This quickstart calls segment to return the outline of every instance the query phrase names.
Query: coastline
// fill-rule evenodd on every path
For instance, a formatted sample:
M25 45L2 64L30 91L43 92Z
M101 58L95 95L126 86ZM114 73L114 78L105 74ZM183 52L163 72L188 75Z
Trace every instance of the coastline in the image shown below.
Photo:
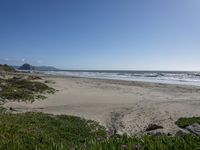
M87 119L96 120L109 129L112 128L116 129L118 133L139 134L145 134L145 128L152 123L156 123L165 127L159 131L165 133L175 134L179 129L174 123L179 117L186 117L199 116L200 112L199 108L200 104L200 87L195 86L177 85L131 81L87 78L80 77L60 76L37 74L45 80L49 80L54 81L47 84L59 91L53 95L47 95L47 99L31 103L17 102L10 102L3 105L6 107L12 107L16 112L35 111L56 114L62 114L79 116Z
M45 78L52 78L50 77L55 78L73 78L84 79L95 80L108 83L108 82L114 84L130 85L133 86L140 85L140 86L144 85L149 86L147 85L156 86L158 85L163 86L161 85L166 86L174 86L182 88L193 89L200 89L200 86L198 85L185 84L169 83L164 83L149 81L141 81L133 80L117 79L113 79L101 78L89 77L85 77L69 75L59 75L47 74L41 73L37 72L39 73L30 73L33 75L39 76Z
M82 77L84 78L103 79L119 80L126 81L133 81L144 82L153 83L170 84L187 85L200 86L200 83L199 72L195 72L191 71L187 72L187 71L141 71L107 71L100 71L96 70L92 71L92 70L79 71L74 70L72 71L39 71L38 73L53 75L64 76Z

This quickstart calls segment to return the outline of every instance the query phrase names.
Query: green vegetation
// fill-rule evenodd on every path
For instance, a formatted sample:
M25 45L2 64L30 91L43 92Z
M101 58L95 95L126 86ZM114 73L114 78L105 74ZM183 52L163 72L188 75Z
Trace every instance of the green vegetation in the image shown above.
M5 64L6 65L1 65L0 63L0 71L13 72L15 72L15 69Z
M134 137L115 135L111 137L107 137L105 128L94 121L85 120L78 117L69 116L63 115L53 115L41 113L32 113L34 112L15 114L5 113L3 107L0 112L0 149L5 150L25 150L29 149L36 150L73 150L71 149L78 150L129 150L127 149L133 150L139 147L139 150L163 150L167 149L174 150L188 150L193 149L200 150L200 137L191 135L178 136L174 137L164 136L152 136Z
M23 150L32 149L52 149L56 145L60 147L62 144L65 148L67 146L72 147L77 144L85 143L86 141L98 136L105 137L106 135L105 128L101 126L97 123L93 121L88 121L77 117L60 115L56 116L47 114L39 113L32 113L27 113L16 114L0 113L0 149L7 149L12 150L25 149Z
M31 81L24 79L12 78L14 79L0 79L0 89L1 87L0 93L0 97L5 100L16 100L29 101L33 102L36 99L45 99L46 97L40 94L47 93L54 93L55 91L54 89L49 87L45 84L40 82Z
M189 118L182 118L178 119L175 123L177 123L175 124L182 128L184 128L195 123L199 123L200 125L200 117L193 117Z
M195 137L191 135L188 135L184 136L173 137L163 136L148 136L140 137L142 138L124 136L120 137L114 137L98 142L94 140L88 144L88 149L97 150L143 150L185 150L200 149L200 137ZM139 149L136 149L136 147L139 147Z
M6 112L6 108L0 106L0 114L1 114Z

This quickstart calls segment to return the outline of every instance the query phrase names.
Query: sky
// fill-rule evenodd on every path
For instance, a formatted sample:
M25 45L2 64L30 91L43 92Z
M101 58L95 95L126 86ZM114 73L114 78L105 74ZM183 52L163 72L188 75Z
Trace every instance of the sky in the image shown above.
M184 70L188 71L193 70L200 71L200 0L0 0L0 63L5 63L15 65L20 65L24 63L28 63L39 66L54 66L61 69L96 70Z

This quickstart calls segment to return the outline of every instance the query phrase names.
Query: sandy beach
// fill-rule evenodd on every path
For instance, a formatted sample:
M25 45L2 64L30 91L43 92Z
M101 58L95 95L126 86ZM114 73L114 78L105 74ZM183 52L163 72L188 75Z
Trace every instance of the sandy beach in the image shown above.
M145 128L150 124L158 124L164 127L160 132L174 134L180 129L173 123L180 117L185 117L200 116L200 87L181 85L171 85L167 84L151 83L128 81L111 80L68 77L49 76L41 75L43 79L53 81L47 84L59 91L54 94L49 94L47 99L33 102L34 103L14 102L10 102L3 105L6 107L12 107L16 112L35 111L56 114L62 114L79 116L88 119L95 120L109 129L116 129L118 133L138 134L144 134Z

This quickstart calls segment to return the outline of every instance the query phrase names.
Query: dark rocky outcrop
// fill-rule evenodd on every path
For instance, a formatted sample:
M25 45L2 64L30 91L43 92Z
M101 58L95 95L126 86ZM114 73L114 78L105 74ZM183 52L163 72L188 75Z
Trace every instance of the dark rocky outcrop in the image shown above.
M190 132L184 129L182 129L180 128L176 133L175 135L177 136L181 136L185 135L190 134Z
M163 127L159 125L155 124L149 124L147 128L146 127L146 131L150 131L159 129L163 129Z
M191 133L196 135L199 136L200 136L200 124L196 123L193 124L188 126L185 128L185 129Z
M29 64L24 64L17 69L21 70L34 70L34 67Z
M12 66L16 69L21 70L28 70L43 71L52 71L59 70L57 68L50 66L33 66L29 64L24 64L21 66Z

